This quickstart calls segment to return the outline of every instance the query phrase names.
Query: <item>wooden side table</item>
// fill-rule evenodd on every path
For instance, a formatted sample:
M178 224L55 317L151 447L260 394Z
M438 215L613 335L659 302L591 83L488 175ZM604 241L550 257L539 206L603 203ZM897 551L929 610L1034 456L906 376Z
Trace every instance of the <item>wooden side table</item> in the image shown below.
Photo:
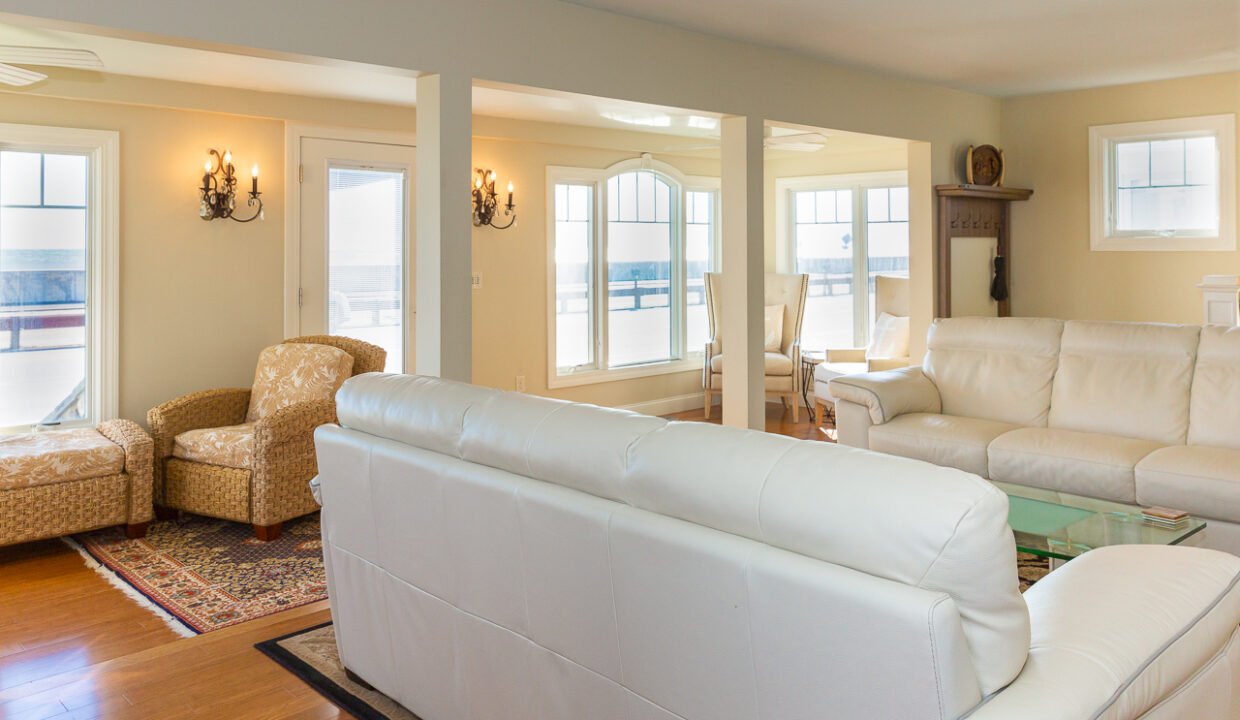
M825 361L826 357L826 351L801 351L801 367L802 383L801 392L810 421L813 422L817 420L814 413L813 404L810 399L810 390L813 386L814 379L813 374L817 365Z

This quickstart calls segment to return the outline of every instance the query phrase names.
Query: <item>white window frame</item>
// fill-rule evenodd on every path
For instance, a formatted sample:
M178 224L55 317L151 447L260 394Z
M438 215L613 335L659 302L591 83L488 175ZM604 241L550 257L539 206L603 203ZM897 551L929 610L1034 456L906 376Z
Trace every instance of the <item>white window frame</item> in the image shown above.
M60 427L92 426L100 421L117 417L119 400L118 332L119 322L119 132L16 124L0 124L0 149L30 152L83 154L87 156L90 184L87 204L88 220L87 361L88 418L64 424ZM0 429L0 434L29 430L29 425Z
M1095 126L1089 128L1090 217L1090 247L1092 251L1235 251L1236 193L1235 116L1230 114ZM1114 183L1115 147L1117 143L1188 138L1214 135L1218 154L1218 191L1219 225L1218 232L1171 229L1165 232L1151 233L1147 231L1115 231L1114 226L1115 190Z
M555 389L690 371L700 371L704 348L686 348L687 307L685 301L685 201L687 192L702 191L714 193L712 255L717 268L721 250L720 178L686 175L671 165L656 160L636 158L618 163L603 169L556 166L547 166L546 202L547 234L547 387ZM679 198L668 217L673 229L673 247L669 309L671 315L672 359L614 368L607 367L608 347L608 295L597 288L606 287L606 263L608 235L607 180L616 175L640 170L652 171L669 181ZM556 237L555 186L564 183L592 186L593 197L592 218L594 268L591 279L594 322L591 330L594 341L594 366L561 373L557 365L556 280L555 245Z
M865 191L872 188L908 187L908 171L901 170L876 172L776 178L776 259L778 272L796 272L795 205L792 199L794 193L812 191L851 190L853 205L853 278L868 276L868 224L865 209ZM854 337L862 348L868 344L870 328L875 319L868 317L868 302L853 302Z

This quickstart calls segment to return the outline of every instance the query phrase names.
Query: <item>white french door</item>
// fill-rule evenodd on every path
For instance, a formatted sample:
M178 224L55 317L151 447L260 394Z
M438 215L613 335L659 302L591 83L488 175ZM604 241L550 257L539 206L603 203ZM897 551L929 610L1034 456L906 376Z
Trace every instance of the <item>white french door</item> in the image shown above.
M333 334L357 338L387 349L387 372L404 372L413 366L412 239L415 147L405 145L304 137L300 138L299 268L298 313L299 334Z

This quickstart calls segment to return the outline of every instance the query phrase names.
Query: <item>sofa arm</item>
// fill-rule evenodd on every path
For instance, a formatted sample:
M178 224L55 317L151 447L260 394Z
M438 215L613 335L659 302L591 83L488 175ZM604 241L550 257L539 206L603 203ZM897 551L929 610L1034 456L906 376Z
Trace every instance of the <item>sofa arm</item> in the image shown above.
M125 455L124 470L129 477L129 493L128 524L139 524L151 520L153 516L153 479L152 475L153 455L153 443L151 437L134 421L123 419L115 419L101 422L95 427L98 432L123 450Z
M917 366L893 370L842 376L829 380L829 392L833 398L865 406L868 410L873 424L883 424L902 414L920 412L938 413L941 409L940 395L933 383Z
M1025 594L1032 626L1031 650L1018 678L970 716L974 720L1032 720L1036 718L1103 718L1117 720L1142 717L1159 703L1168 702L1166 717L1236 717L1237 700L1230 701L1229 712L1218 714L1220 698L1237 697L1237 648L1233 640L1240 622L1240 557L1198 548L1132 545L1103 548L1089 552L1048 575Z
M910 358L907 356L895 358L871 358L866 360L868 367L868 371L874 372L906 368L910 366Z
M827 349L825 353L825 362L830 363L866 363L866 348L844 348L842 349Z

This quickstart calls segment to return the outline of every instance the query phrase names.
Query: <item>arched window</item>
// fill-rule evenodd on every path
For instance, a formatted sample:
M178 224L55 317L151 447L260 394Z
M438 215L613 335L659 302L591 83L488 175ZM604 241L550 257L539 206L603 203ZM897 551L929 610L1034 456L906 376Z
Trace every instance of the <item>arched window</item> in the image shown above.
M696 369L691 356L702 352L708 332L704 302L703 277L717 258L717 179L685 177L669 165L648 159L627 161L601 171L570 168L548 168L549 187L554 223L549 229L554 286L551 290L550 387Z

